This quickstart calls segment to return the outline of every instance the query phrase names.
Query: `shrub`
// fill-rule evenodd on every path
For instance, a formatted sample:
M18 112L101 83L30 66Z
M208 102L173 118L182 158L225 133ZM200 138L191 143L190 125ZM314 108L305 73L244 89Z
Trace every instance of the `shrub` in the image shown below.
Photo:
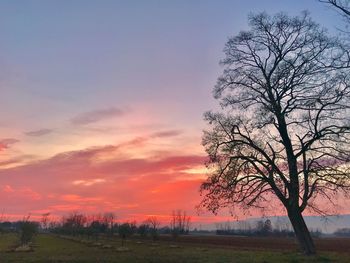
M21 245L23 245L27 244L32 241L33 237L35 236L38 231L38 223L34 222L26 221L22 221L19 226L19 237Z

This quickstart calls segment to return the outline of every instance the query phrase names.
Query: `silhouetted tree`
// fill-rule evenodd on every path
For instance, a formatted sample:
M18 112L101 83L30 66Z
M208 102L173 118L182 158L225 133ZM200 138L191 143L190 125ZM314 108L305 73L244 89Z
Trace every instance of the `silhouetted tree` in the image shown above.
M239 205L244 208L257 207L266 207L268 200L276 196L286 210L301 248L305 254L315 254L315 249L313 241L301 213L308 207L319 213L324 212L314 203L316 196L321 196L333 204L333 195L350 187L349 156L350 147L349 76L349 55L336 38L327 37L326 31L313 22L305 11L300 17L290 17L284 14L278 14L272 17L264 13L249 16L250 31L241 31L237 36L229 38L224 50L227 57L221 62L225 68L214 89L214 97L220 100L223 111L219 113L207 112L205 118L212 128L204 133L203 143L210 158L208 166L213 169L206 182L202 184L201 190L204 196L201 206L215 212L220 208Z
M0 215L0 234L4 232L5 232L5 230L3 224L6 220L6 218L4 214L4 211L2 211L2 213Z
M133 222L130 223L128 222L121 224L118 227L118 231L120 238L121 236L122 242L122 246L124 246L125 242L126 239L133 234L134 234L137 228L136 229L136 224Z
M190 225L191 217L189 216L187 216L186 211L178 210L172 212L170 225L171 231L171 232L174 238L177 238L178 235L183 234L188 234Z
M335 10L336 10L338 14L342 17L345 23L345 27L343 29L341 26L337 26L337 28L342 34L343 32L344 41L348 42L350 39L349 40L350 32L350 1L348 0L318 0L321 2L327 4Z
M149 232L150 227L148 223L147 222L138 226L137 233L142 237L147 237L147 236Z
M146 221L149 226L150 233L153 240L154 242L158 237L158 227L160 226L160 222L156 216L150 216Z
M100 233L104 233L106 229L106 225L99 221L99 220L95 220L91 222L85 232L88 234L88 237L92 236L96 239L94 240L98 240L99 236Z
M106 230L108 231L108 234L113 235L114 233L114 222L116 218L115 214L111 212L108 212L103 215L103 222L106 226Z
M84 232L84 228L86 223L87 223L88 219L86 215L75 212L72 213L66 217L63 217L62 220L62 231L66 234L76 235L81 234Z
M30 221L30 216L28 216L24 218L23 219L19 224L19 238L21 245L25 245L32 241L35 235L37 234L39 225L37 222L34 222Z
M264 221L263 230L263 235L270 235L272 232L272 225L271 220L268 219Z
M337 229L334 233L334 235L339 236L346 237L350 237L350 228L339 228L341 229Z
M318 0L321 2L329 4L335 8L336 8L336 10L340 12L340 14L350 22L350 1L348 0Z
M49 226L50 218L49 219L50 213L44 213L43 215L42 213L41 224L42 228L45 230L47 230L48 226Z

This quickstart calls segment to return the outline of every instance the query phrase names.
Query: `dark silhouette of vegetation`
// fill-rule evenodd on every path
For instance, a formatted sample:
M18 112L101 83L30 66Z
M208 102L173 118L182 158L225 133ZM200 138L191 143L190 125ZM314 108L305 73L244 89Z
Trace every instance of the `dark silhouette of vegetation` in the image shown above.
M334 233L334 235L342 237L350 237L350 228L339 228L341 229L337 229Z
M41 215L43 216L42 217L40 223L41 223L41 227L44 231L47 230L48 227L50 222L50 217L49 219L50 213L45 213Z
M40 223L29 221L30 217L29 215L28 217L24 218L19 224L19 240L21 245L26 245L33 240L33 239L38 232L39 224Z
M154 216L150 216L146 221L149 227L149 231L153 241L157 240L158 238L158 228L160 225L160 221Z
M159 239L160 234L168 237L174 235L174 231L177 236L183 234L188 234L189 232L190 216L187 215L185 211L179 210L173 212L172 225L160 227L161 223L159 219L155 216L150 216L138 226L135 221L131 222L114 222L116 216L109 213L102 214L88 215L76 212L63 217L58 223L51 220L47 231L58 235L64 238L71 238L75 240L85 240L82 242L92 242L102 238L102 240L109 238L115 238L119 237L121 241L121 245L125 246L127 240L134 238L151 239L153 242ZM96 244L100 244L100 242L95 242Z
M118 226L118 231L119 235L121 238L122 242L122 246L126 245L125 244L126 239L135 233L137 228L136 227L136 223L134 222L131 223L127 222Z
M281 222L276 221L273 226L271 220L268 219L264 220L259 220L255 222L239 221L239 224L235 226L230 222L220 223L216 224L216 235L231 235L239 236L262 237L295 237L294 231L290 228L289 224L281 224ZM322 235L321 230L317 229L311 229L310 232L311 236L318 237Z
M350 173L348 164L350 155L349 96L350 92L349 71L349 53L336 37L329 37L326 31L312 21L306 12L298 17L290 17L281 13L271 17L265 13L249 16L250 30L241 32L236 36L229 39L225 47L226 57L221 63L225 68L214 89L214 97L220 100L223 112L207 112L204 116L212 128L204 133L203 143L210 158L208 165L213 171L201 188L204 197L201 206L214 212L223 207L265 208L275 196L286 210L301 249L306 255L315 254L315 247L309 231L302 215L306 208L321 214L326 213L316 202L318 197L326 199L329 204L334 204L334 196L342 190L346 193L350 186Z
M190 216L187 216L186 212L181 210L175 210L172 212L170 224L171 232L171 233L174 239L175 239L180 235L189 233L189 230L191 218Z
M5 233L7 229L7 225L5 224L7 221L5 217L4 212L2 212L2 214L0 216L0 234L4 233L4 231Z
M2 221L4 222L0 222L0 234L12 232L14 232L16 228L15 229L14 224L16 223L8 221Z
M264 221L262 220L258 220L256 228L258 235L267 236L271 235L272 233L272 225L270 220L268 219Z
M87 222L87 217L83 214L76 213L72 213L66 217L63 217L62 220L62 224L61 229L62 233L74 235L74 236L84 234L85 230L84 227Z
M350 2L347 0L319 0L320 2L329 4L334 7L337 11L339 11L342 16L349 22L350 22Z
M150 226L146 223L144 223L140 225L139 226L137 230L137 233L142 237L144 238L148 236L150 230Z
M86 236L88 239L93 238L97 241L100 235L106 235L113 236L116 232L117 225L114 221L116 216L112 213L99 214L91 215L86 215L79 213L73 213L63 217L60 223L56 222L51 222L49 225L50 231L58 234L78 236Z
M253 228L249 222L241 221L241 225L238 227L234 227L228 222L221 224L217 224L216 235L227 235L250 236L275 236L294 237L294 232L287 227L283 228L273 228L271 221L268 219L264 220L258 220Z

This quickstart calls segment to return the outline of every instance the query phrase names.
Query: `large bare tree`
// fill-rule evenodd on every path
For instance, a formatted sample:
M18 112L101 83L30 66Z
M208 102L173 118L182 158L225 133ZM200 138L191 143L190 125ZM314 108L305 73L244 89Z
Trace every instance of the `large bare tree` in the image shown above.
M221 102L222 112L207 112L204 117L212 127L204 132L203 143L210 158L208 163L211 173L201 187L203 197L202 206L214 212L223 207L265 207L272 196L276 198L285 208L294 230L301 249L306 254L315 254L314 244L302 214L306 208L322 213L324 209L316 204L319 196L333 203L335 194L350 187L350 173L348 164L350 151L350 103L349 54L336 38L328 37L326 31L312 21L306 11L300 17L290 17L282 13L272 16L263 13L249 16L250 31L242 31L236 36L229 38L224 50L226 56L221 63L224 67L223 74L219 78L214 90L214 96Z

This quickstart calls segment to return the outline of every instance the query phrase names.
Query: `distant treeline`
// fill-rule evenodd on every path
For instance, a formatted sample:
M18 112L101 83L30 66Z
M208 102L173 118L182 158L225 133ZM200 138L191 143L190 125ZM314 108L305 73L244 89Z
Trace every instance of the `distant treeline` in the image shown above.
M93 215L86 215L78 213L73 213L62 218L60 222L50 222L47 227L50 232L68 235L86 235L88 238L93 237L97 238L100 234L111 235L119 234L124 239L135 234L145 237L150 236L155 240L159 234L171 234L175 236L182 234L188 234L189 232L191 218L187 216L185 211L178 210L173 212L168 226L160 227L161 223L159 219L155 216L151 216L139 224L135 221L117 222L116 216L112 213L99 214Z
M196 228L190 231L190 227L191 217L186 215L186 211L178 210L172 213L170 222L166 226L161 226L160 220L155 216L151 216L141 223L134 221L119 222L113 213L87 215L80 213L72 213L63 217L58 221L50 220L49 214L45 214L39 222L29 220L29 217L25 219L13 222L9 221L0 221L0 234L6 232L26 232L29 228L34 232L49 232L63 235L84 236L90 238L98 239L100 235L109 236L117 235L124 239L135 235L144 238L149 237L156 240L160 234L166 234L171 235L175 238L180 235L192 234L207 234L228 235L251 236L269 236L294 237L294 232L287 220L276 221L273 225L271 220L259 220L255 222L243 221L233 222L217 223L215 231L199 230ZM336 236L350 237L350 228L341 228L332 233ZM317 237L323 235L320 229L311 229L312 236Z
M333 233L337 236L346 237L350 237L350 228L341 228L337 230Z
M217 224L216 235L230 235L251 236L269 236L290 237L294 237L295 234L289 223L285 221L277 221L274 227L270 219L265 220L259 220L254 223L251 223L247 221L240 221L236 224L229 222ZM313 230L312 228L310 232L314 237L318 237L322 235L322 231L319 229Z
M11 222L11 221L0 222L0 233L15 232L19 231L22 227L25 222L27 222L27 221L21 220L19 221L15 221ZM35 228L39 229L41 226L39 222L33 221L28 221L31 224L35 226Z
M93 239L98 240L101 236L108 237L120 236L123 245L126 239L134 235L143 238L149 237L153 240L157 240L160 234L168 234L175 238L181 235L189 234L191 217L187 215L185 211L177 210L171 213L169 225L160 227L161 223L159 219L155 216L151 216L139 224L134 221L119 222L113 213L109 213L89 215L78 213L72 213L63 217L58 221L51 220L49 213L42 215L40 222L29 221L29 216L20 221L13 222L0 220L0 233L9 232L18 232L22 244L29 243L38 231L55 234L63 236L77 236L81 238Z

